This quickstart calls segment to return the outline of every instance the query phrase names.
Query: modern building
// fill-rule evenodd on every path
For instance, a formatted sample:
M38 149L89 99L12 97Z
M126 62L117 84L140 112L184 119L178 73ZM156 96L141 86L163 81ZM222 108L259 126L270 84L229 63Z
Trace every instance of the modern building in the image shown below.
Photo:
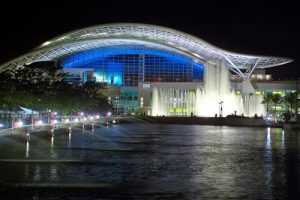
M291 62L291 59L278 57L246 55L227 51L212 45L194 36L172 29L153 25L143 24L119 23L117 24L107 24L89 27L67 33L47 41L32 51L0 66L0 71L32 63L43 61L55 61L57 65L62 66L69 75L66 81L78 84L91 80L98 82L106 82L113 91L109 97L113 103L117 114L126 113L152 115L187 115L194 114L202 115L199 109L205 102L203 95L209 96L211 92L218 90L217 96L211 96L210 99L214 98L218 102L224 102L224 112L215 102L213 105L205 104L206 107L214 107L212 113L225 114L237 112L235 108L225 111L230 100L225 101L226 95L223 91L230 89L230 93L234 90L235 95L250 94L246 97L235 99L236 104L245 104L245 98L250 100L257 96L263 97L268 93L278 93L283 96L298 89L300 85L295 81L272 81L272 77L264 72L266 68L282 65ZM250 116L258 111L245 105L243 109L239 111L241 115L247 112ZM287 107L283 104L277 104L277 111L283 112ZM246 104L257 104L262 98L251 101Z
M65 81L68 83L77 85L81 85L88 81L94 81L94 69L92 68L65 68L64 71L68 74L64 77L64 81Z

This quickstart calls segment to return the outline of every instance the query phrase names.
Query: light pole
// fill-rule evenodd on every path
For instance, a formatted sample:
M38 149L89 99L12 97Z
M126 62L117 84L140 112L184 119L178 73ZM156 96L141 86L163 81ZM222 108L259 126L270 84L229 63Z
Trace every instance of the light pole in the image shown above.
M219 104L219 117L222 117L222 107L223 101L220 101Z
M119 96L116 96L116 105L117 103L116 110L116 114L118 117L118 113L119 103Z

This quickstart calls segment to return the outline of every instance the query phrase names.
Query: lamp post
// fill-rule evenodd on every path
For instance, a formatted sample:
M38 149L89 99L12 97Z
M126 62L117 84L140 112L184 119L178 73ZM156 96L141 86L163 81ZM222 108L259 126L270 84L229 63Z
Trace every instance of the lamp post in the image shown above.
M116 105L117 103L116 108L116 114L118 117L118 113L119 103L119 96L116 96Z
M219 117L222 117L222 107L223 101L220 101L219 104Z
M296 119L299 123L300 119L299 107L300 101L300 88L299 86L300 78L297 78L297 85L296 96L297 94L296 99Z

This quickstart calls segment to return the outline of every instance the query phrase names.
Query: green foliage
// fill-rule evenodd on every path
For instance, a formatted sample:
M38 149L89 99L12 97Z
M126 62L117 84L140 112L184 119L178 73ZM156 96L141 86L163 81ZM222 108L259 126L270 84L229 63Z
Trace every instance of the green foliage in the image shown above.
M290 111L292 114L293 107L296 111L295 105L296 107L297 99L297 92L292 92L290 93L285 96L285 102L290 105Z
M68 84L62 80L65 74L60 68L50 68L25 66L12 70L8 70L0 73L0 109L3 109L11 111L15 110L19 106L23 106L31 108L35 110L44 111L51 109L52 110L56 110L63 114L69 114L78 111L93 112L97 112L109 109L112 107L108 102L106 97L102 95L101 90L105 90L105 84L89 82L82 86L76 86Z
M264 104L266 104L267 108L267 112L269 112L269 105L274 104L275 108L275 114L276 112L276 106L277 104L282 102L282 98L280 94L277 94L267 93L262 102Z

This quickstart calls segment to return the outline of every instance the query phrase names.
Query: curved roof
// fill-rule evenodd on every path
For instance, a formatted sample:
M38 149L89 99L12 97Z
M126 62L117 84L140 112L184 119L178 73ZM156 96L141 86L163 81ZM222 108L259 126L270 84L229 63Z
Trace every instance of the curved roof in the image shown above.
M217 60L224 60L228 65L229 69L242 77L249 77L255 68L266 68L280 65L292 62L292 59L277 57L246 55L227 51L210 44L198 38L188 34L172 29L154 25L129 23L117 23L113 24L106 24L89 27L73 31L47 41L30 52L1 65L0 66L0 71L29 63L41 61L58 61L65 57L82 51L108 46L130 44L140 44L155 48L165 49L171 51L176 51L189 56L201 62L205 62Z

